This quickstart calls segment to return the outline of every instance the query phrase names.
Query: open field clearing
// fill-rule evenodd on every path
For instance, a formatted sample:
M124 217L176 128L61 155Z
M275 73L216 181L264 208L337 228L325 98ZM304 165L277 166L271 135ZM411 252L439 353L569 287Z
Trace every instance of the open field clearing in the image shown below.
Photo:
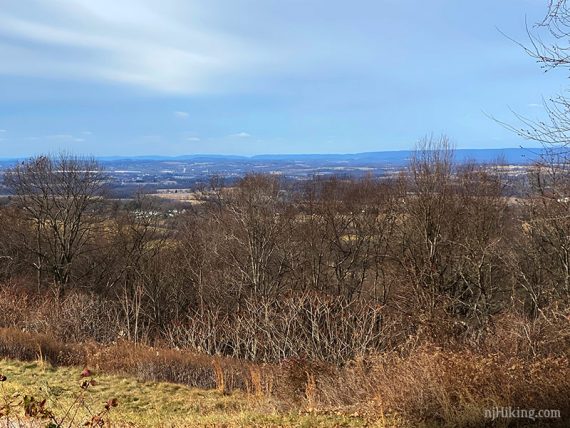
M109 400L116 398L118 405L103 417L110 426L127 427L210 427L273 426L296 427L341 426L349 427L374 426L360 418L351 416L304 414L278 411L272 403L237 391L230 394L223 394L214 390L203 390L170 383L144 382L132 378L93 373L94 385L84 389L80 388L85 379L81 377L82 368L76 367L53 367L45 362L20 362L12 360L0 360L0 372L8 379L0 384L0 407L5 415L7 402L12 402L8 419L15 422L13 426L46 426L49 419L35 425L24 416L23 399L25 395L32 396L39 401L46 399L45 408L53 412L57 421L64 421L61 426L81 426L102 410Z
M150 196L173 201L184 202L192 204L201 204L204 202L199 199L197 192L191 191L175 191L167 189L165 191L150 194Z

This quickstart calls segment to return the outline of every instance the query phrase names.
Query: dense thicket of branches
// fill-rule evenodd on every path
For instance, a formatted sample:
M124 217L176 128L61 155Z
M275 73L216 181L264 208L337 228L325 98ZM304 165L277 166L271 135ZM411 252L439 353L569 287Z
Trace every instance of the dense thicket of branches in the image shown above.
M0 269L6 292L20 296L19 310L0 308L0 324L54 333L76 340L112 341L122 337L137 342L154 342L256 360L271 361L303 356L341 363L355 357L424 340L477 345L495 332L497 318L513 315L531 322L540 318L553 322L568 316L570 292L570 220L566 190L539 166L530 169L521 198L506 196L507 177L504 166L456 164L448 141L429 139L420 144L407 169L390 178L316 178L303 182L288 183L274 176L249 175L232 187L221 186L219 180L195 192L200 201L172 217L157 200L142 195L126 202L104 198L105 174L95 162L66 157L32 159L10 170L3 180L14 194L0 212Z
M70 156L61 155L57 158L41 156L15 166L4 174L4 184L13 192L13 222L23 221L22 227L12 229L17 236L16 241L34 255L33 265L37 272L37 282L40 287L42 280L42 273L48 272L59 293L63 293L65 286L75 277L77 260L86 252L92 249L89 244L94 242L93 237L101 220L100 212L96 212L96 207L102 200L104 185L104 178L101 169L94 160L80 159Z

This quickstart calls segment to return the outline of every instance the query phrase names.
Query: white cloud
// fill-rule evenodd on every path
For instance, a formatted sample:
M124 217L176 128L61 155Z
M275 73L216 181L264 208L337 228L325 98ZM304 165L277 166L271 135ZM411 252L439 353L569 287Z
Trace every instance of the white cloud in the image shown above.
M534 103L530 103L526 105L529 107L534 108L539 108L544 106L542 104Z
M239 138L248 138L252 136L248 133L246 132L238 132L240 133L233 134L228 137Z
M226 31L221 24L215 24L217 14L210 11L214 7L203 1L189 2L178 0L169 0L159 3L152 0L123 0L119 2L108 0L35 0L33 12L19 0L4 0L0 12L0 74L25 75L49 77L98 80L125 83L163 92L192 93L218 90L221 82L226 82L231 78L238 79L241 73L258 69L260 64L267 63L267 54L276 55L253 39Z
M318 0L305 11L304 2L271 2L255 0L246 7L236 0L119 0L32 0L33 7L21 0L1 0L0 13L0 74L119 83L160 92L182 94L237 92L254 88L275 88L272 79L291 78L296 79L308 74L321 77L322 72L336 69L335 65L361 70L368 62L369 49L379 50L378 43L358 33L342 34L326 18L345 10L340 6L329 7L328 3Z
M186 141L191 142L197 142L202 140L198 137L191 136L193 137L188 137L187 136Z
M179 118L180 119L186 119L190 116L188 112L180 111L175 111L174 113L175 117Z
M55 134L51 135L47 135L43 137L38 138L40 139L62 142L85 142L84 138L78 137L71 134Z

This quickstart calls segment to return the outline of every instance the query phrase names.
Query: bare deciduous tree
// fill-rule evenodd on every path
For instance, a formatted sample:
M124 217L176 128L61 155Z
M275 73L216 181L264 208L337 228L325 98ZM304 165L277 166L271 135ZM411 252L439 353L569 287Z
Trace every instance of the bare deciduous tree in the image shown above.
M4 176L4 183L12 193L15 203L29 224L29 231L24 233L21 241L35 257L34 265L38 275L38 287L42 281L41 274L45 272L49 273L55 285L56 294L61 295L73 277L76 259L88 250L88 243L100 221L94 211L94 207L101 203L106 183L106 177L98 163L92 159L84 159L66 155L61 155L56 158L40 156L21 163L6 172Z
M530 301L530 313L535 316L545 307L550 305L553 300L561 299L568 300L570 276L570 246L568 240L570 233L570 183L569 179L570 113L570 99L563 93L544 101L546 119L542 120L532 120L517 114L521 126L505 125L511 130L526 139L541 143L543 147L539 160L529 175L530 184L525 204L524 232L518 243L521 247L516 253L518 260L516 270L520 285ZM549 0L546 16L532 28L528 30L529 41L526 45L518 44L546 70L557 69L568 70L570 66L570 7L567 0Z

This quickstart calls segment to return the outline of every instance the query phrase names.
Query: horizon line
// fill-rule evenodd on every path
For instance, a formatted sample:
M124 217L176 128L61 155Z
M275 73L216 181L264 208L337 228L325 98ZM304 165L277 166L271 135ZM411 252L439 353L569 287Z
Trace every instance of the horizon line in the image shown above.
M248 159L253 159L257 157L265 157L274 156L278 157L285 156L289 157L300 156L351 156L386 153L396 153L413 152L416 150L412 148L410 149L402 149L355 152L322 152L300 153L263 153L253 154L207 153L195 153L175 155L146 154L126 155L121 154L113 155L98 155L69 153L75 156L86 157L90 157L103 160L108 159L138 159L142 158L153 159L157 159L161 158L166 159L186 158L199 157L220 157L218 158L228 157ZM493 151L498 152L506 150L517 150L530 151L538 149L545 150L544 146L527 147L520 146L516 147L486 148L454 148L452 152L477 151ZM4 157L0 155L0 161L16 161L33 158L39 156L49 156L53 153L36 153L38 154Z

